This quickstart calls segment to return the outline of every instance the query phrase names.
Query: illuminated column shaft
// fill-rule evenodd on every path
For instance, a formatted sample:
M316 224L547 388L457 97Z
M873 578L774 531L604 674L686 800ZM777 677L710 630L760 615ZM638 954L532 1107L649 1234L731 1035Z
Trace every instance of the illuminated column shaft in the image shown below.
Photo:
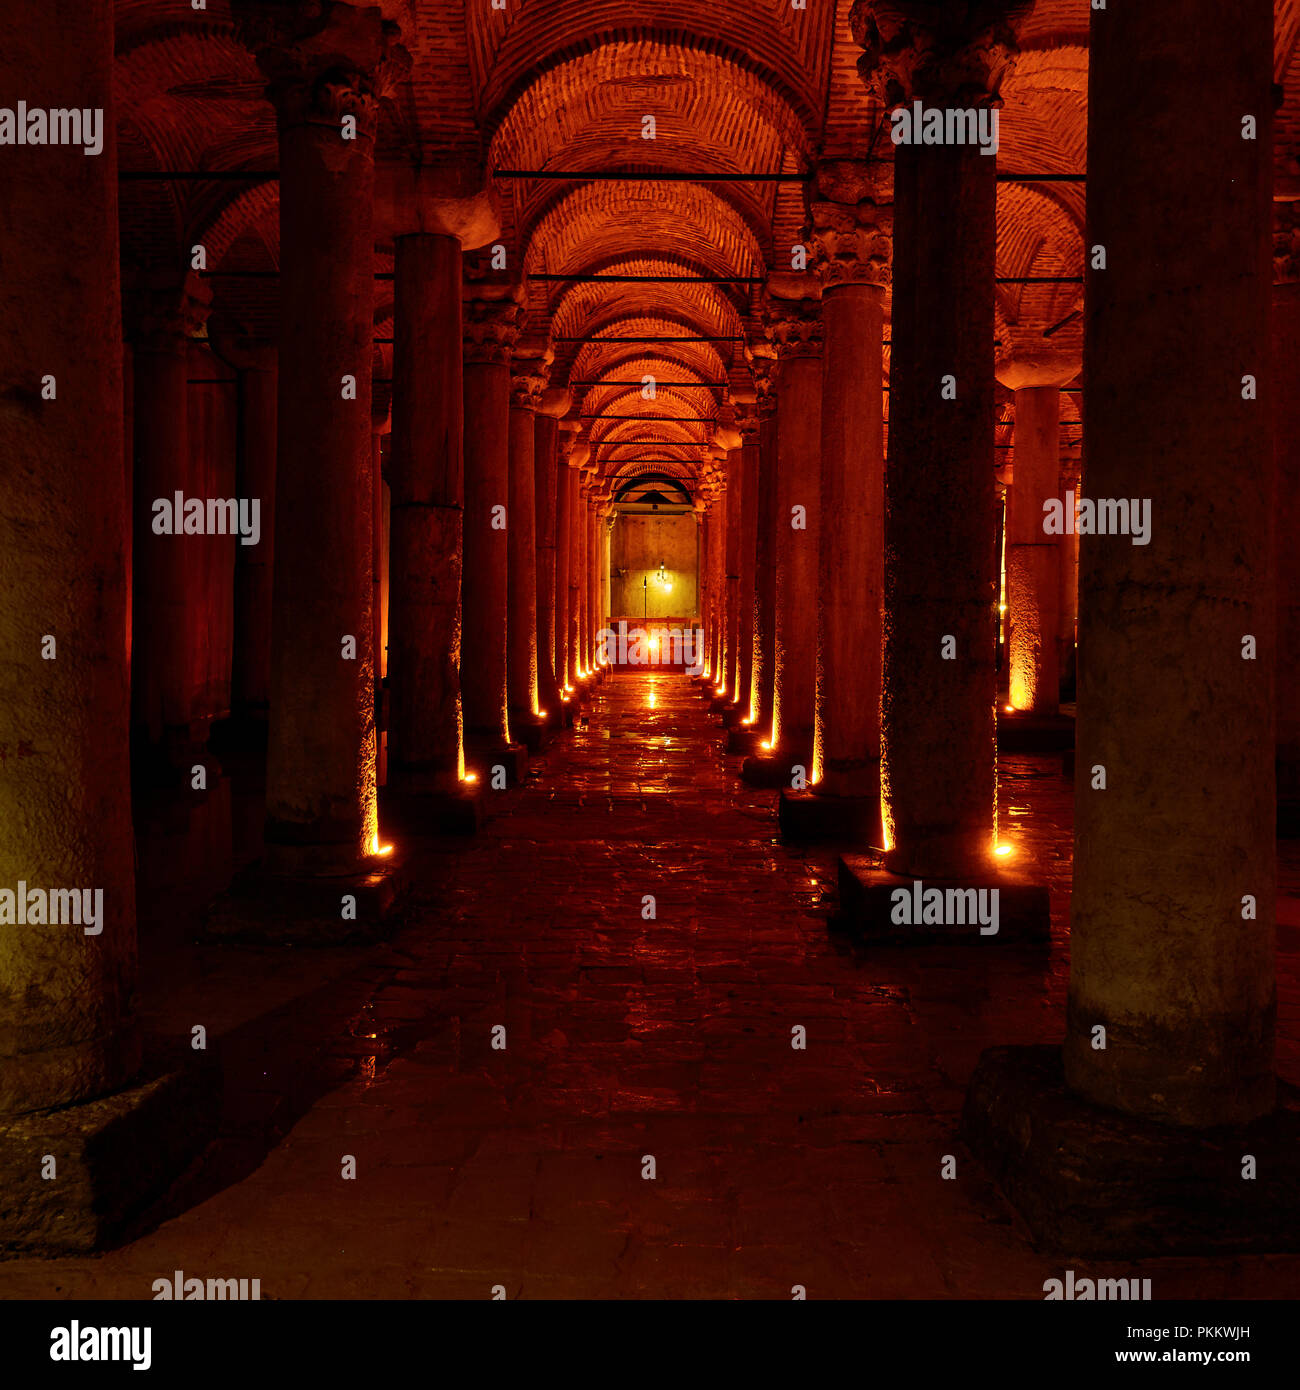
M737 700L739 691L739 670L741 535L743 504L742 449L738 448L728 452L726 511L727 527L725 553L725 610L726 624L723 671L724 693L730 701Z
M116 154L113 102L113 6L106 0L49 0L23 9L23 23L7 23L0 51L0 89L103 110L104 151L89 158L80 146L5 148L4 216L0 221L0 263L7 267L0 302L0 395L7 403L0 415L0 698L7 752L0 783L0 887L101 890L103 911L97 936L74 924L0 926L0 1115L61 1106L113 1091L131 1079L140 1057L132 1010L136 966L134 855L130 798L127 588L131 527L124 448Z
M1092 12L1089 76L1088 247L1105 247L1107 268L1088 268L1084 352L1086 488L1089 499L1150 499L1149 543L1114 534L1081 537L1079 680L1070 981L1064 1054L1067 1084L1093 1102L1169 1123L1201 1127L1250 1120L1273 1107L1275 986L1274 623L1269 335L1273 6L1262 0L1225 7L1212 0L1151 0ZM1257 138L1242 138L1247 114L1257 121Z
M518 305L511 300L493 301L473 296L464 307L465 487L463 609L461 680L466 733L502 749L511 742L507 710L507 634L510 477L510 354L517 335Z
M759 450L757 439L757 417L753 414L741 422L744 444L740 452L741 503L739 579L737 593L737 677L736 700L744 717L753 712L756 627L756 553L758 520Z
M573 493L576 482L576 472L562 460L557 470L556 568L556 642L557 678L562 687L573 686L574 680L570 579L572 563Z
M773 716L775 661L775 551L778 510L776 468L777 432L777 401L773 374L775 366L775 356L761 356L756 353L754 365L759 396L759 461L756 538L755 623L752 710L755 728L765 737L770 735Z
M557 445L558 421L553 415L539 413L536 419L535 446L536 493L535 502L538 578L537 622L539 700L542 707L550 712L551 721L557 718L560 705L559 690L555 672L555 621Z
M1017 708L1051 715L1059 712L1060 565L1057 535L1044 532L1044 502L1058 498L1060 398L1059 385L1024 385L1015 390L1014 479L1008 494L1006 550L1006 591L1011 704Z
M462 719L460 692L463 466L462 255L460 239L449 235L417 234L395 237L394 321L391 546L389 783L398 791L421 793L455 791L463 774Z
M511 405L509 415L509 456L510 494L508 536L507 690L511 725L515 732L538 721L537 598L537 558L535 532L535 416L545 386L544 371L539 359L516 356L512 374Z
M588 561L588 505L585 488L578 479L573 518L574 539L573 554L573 572L571 578L571 591L574 614L574 630L577 670L585 674L589 668L587 658L588 638L587 634L588 614L586 574Z
M726 589L727 491L724 477L719 479L709 517L710 569L711 687L715 688L723 682L725 669Z
M707 679L711 674L714 654L713 643L713 589L712 566L713 549L712 540L712 501L707 501L700 515L700 571L699 580L704 672Z
M848 162L822 165L817 184L825 199L812 206L812 239L823 289L824 366L816 707L813 773L819 794L878 798L880 785L880 706L884 565L883 311L891 257L887 208L876 205L865 166Z
M776 578L774 640L774 687L772 744L774 752L811 757L815 709L821 451L822 373L820 306L815 299L772 299L768 306L769 334L778 352L777 500L774 541Z
M902 146L896 156L890 427L887 470L885 639L883 677L884 770L893 841L889 868L919 878L958 878L989 872L992 860L995 808L995 656L998 567L995 520L994 431L995 409L994 346L995 161L972 146Z
M276 871L333 874L355 871L373 850L377 835L372 639L371 515L372 503L371 376L373 356L373 139L378 117L378 88L392 39L376 11L357 12L340 5L331 14L337 46L315 35L299 49L293 42L259 52L278 112L281 262L277 482L266 838L268 867ZM344 117L356 121L355 139L343 139Z
M593 503L589 507L587 516L588 552L586 579L588 617L588 629L586 653L588 668L594 670L596 666L596 650L599 630L602 624L598 579L601 551L601 522L597 508Z

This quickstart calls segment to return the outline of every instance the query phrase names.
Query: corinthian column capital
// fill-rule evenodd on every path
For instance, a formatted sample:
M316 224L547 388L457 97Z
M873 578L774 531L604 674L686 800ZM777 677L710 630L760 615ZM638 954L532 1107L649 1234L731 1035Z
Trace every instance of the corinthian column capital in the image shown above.
M863 161L836 161L818 166L814 194L808 206L809 222L808 241L813 253L812 264L825 290L846 284L888 285L892 266L892 207L885 189L872 180L869 167Z
M915 100L946 106L980 106L996 99L1002 82L1013 68L1019 51L1019 32L1034 6L1031 0L856 0L849 15L854 38L865 51L857 66L866 85L888 109Z
M399 42L399 26L384 19L376 6L359 7L336 0L293 0L287 4L272 4L265 0L231 0L240 40L252 51L269 84L266 94L275 106L282 126L311 124L338 127L346 115L355 118L357 137L373 138L381 99L410 72L411 57Z

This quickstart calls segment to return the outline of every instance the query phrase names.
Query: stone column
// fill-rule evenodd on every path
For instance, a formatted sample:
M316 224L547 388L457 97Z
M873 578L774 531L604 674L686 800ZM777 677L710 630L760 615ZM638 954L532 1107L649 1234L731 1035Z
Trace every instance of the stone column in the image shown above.
M382 419L372 418L372 491L373 501L371 531L372 565L372 650L377 752L377 783L382 789L388 782L388 716L384 685L387 663L391 517L391 492L384 478L384 437L391 434L391 408L387 408Z
M1291 838L1300 835L1300 547L1295 542L1300 533L1300 202L1274 203L1275 232L1273 310L1276 487L1275 492L1275 531L1277 539L1277 673L1276 678L1278 813L1278 832Z
M602 550L600 529L601 521L597 502L593 497L589 502L586 521L587 535L587 563L585 572L586 604L588 617L585 656L588 670L597 675L601 674L596 658L599 633L602 625L599 584L599 574Z
M825 343L821 449L822 458L815 740L810 780L818 797L852 798L861 805L854 828L872 843L880 844L881 657L883 636L884 520L883 313L891 262L889 190L872 182L866 165L847 161L823 164L817 172L817 199L812 205L811 242L822 290L822 314Z
M1058 579L1060 631L1058 667L1061 673L1063 691L1073 701L1076 691L1075 637L1078 607L1078 536L1076 532L1060 539L1057 551L1059 564ZM1071 491L1077 497L1081 495L1081 468L1078 459L1063 463L1059 479L1058 495L1063 498Z
M0 90L103 111L104 151L89 158L80 146L6 148L0 262L6 267L0 305L0 399L0 551L4 599L0 609L0 883L12 901L19 887L103 894L96 933L82 925L18 925L13 914L0 929L0 1117L67 1106L121 1089L137 1071L140 1052L134 1017L136 929L129 742L130 702L126 558L131 548L131 520L123 452L123 395L113 71L113 6L104 0L53 0L25 8L23 23L7 22L0 52ZM60 1182L40 1181L40 1158L53 1138L38 1127L0 1135L6 1211L0 1238L21 1247L77 1225L82 1111L58 1116ZM125 1097L106 1114L120 1134L128 1134ZM131 1183L129 1157L113 1166L112 1184Z
M574 653L578 681L587 681L587 582L584 577L587 572L587 486L581 473L577 480L573 511L573 571L569 583L569 590L573 604L573 631Z
M709 514L710 658L709 694L716 700L722 695L725 678L725 640L727 624L726 603L726 571L728 492L725 467L715 466L713 472L715 489Z
M810 767L813 747L817 628L815 619L819 577L819 524L821 484L822 332L819 302L809 295L805 276L772 276L765 311L767 331L778 356L777 500L773 540L776 580L774 615L774 691L771 759L780 782L789 784L792 766Z
M770 742L773 716L775 657L775 552L778 511L776 463L777 451L777 398L775 386L776 355L768 344L755 346L753 360L759 421L758 444L758 509L756 529L755 633L751 709L752 727L758 740Z
M278 371L278 349L272 344L221 342L217 346L220 357L239 371L239 419L237 483L239 498L258 500L261 535L257 545L236 547L232 681L233 711L237 719L265 726L269 709L275 509Z
M743 472L742 447L736 447L727 453L727 528L725 552L725 606L726 626L723 657L723 697L729 706L739 698L739 670L741 537L743 505Z
M1087 246L1105 246L1107 267L1088 269L1084 346L1088 498L1150 499L1150 532L1145 545L1118 534L1081 537L1078 727L1070 986L1064 1059L1067 1084L1092 1102L1175 1125L1207 1126L1251 1120L1274 1106L1274 624L1269 355L1272 5L1254 0L1226 9L1210 0L1152 0L1092 15ZM1257 118L1257 139L1242 139L1242 117Z
M374 137L382 88L408 60L377 10L358 10L333 5L323 26L311 33L279 34L258 52L278 114L282 264L276 522L271 698L267 777L267 867L278 872L336 875L374 866L378 849L372 643L371 511L372 503L371 377L373 354ZM355 121L354 138L343 139L345 116Z
M511 746L507 704L507 626L509 511L510 354L518 333L519 302L512 296L487 298L483 286L469 286L464 311L465 481L463 624L461 678L466 736L477 752L504 754Z
M559 418L569 409L570 397L567 389L559 388L546 393L536 418L534 447L535 453L535 511L537 570L538 697L540 706L547 713L549 726L556 729L562 725L562 705L556 673L555 594L556 567L557 469Z
M883 670L884 791L889 868L909 878L977 881L995 870L996 634L999 570L996 550L994 320L996 161L975 145L903 144L896 146L890 424L887 468L885 639ZM893 1L888 4L858 3L852 11L855 35L867 50L860 67L885 107L989 108L1015 52L1016 23L1028 7L1018 0L988 0L977 7L942 7Z
M457 236L413 232L395 239L391 540L389 782L402 796L459 793L464 773L460 689L463 484L462 247Z
M739 579L737 593L737 650L738 660L736 698L738 721L750 720L753 715L756 629L756 577L759 500L759 429L756 402L744 408L738 423L743 439L739 462L741 507Z
M197 759L207 738L206 722L197 717L198 693L202 682L198 667L204 586L202 532L185 533L185 502L196 498L206 507L206 494L193 463L188 424L189 346L207 318L211 292L197 277L141 277L127 292L127 329L133 348L134 523L132 605L132 710L137 736L148 749L178 771ZM181 515L175 515L176 494L181 494Z
M1045 526L1044 503L1059 498L1060 458L1060 387L1077 375L1078 361L1062 360L1012 360L999 367L999 379L1015 393L1013 477L1007 500L1006 541L1006 595L1008 623L1009 701L1015 710L1048 715L1059 714L1060 668L1060 536Z
M556 550L556 674L563 696L570 698L574 691L573 651L570 588L572 546L573 490L577 474L566 458L560 458L557 471Z
M509 436L510 501L508 519L508 705L512 733L534 752L541 746L543 721L538 698L537 610L537 557L535 539L535 444L536 414L545 389L549 358L517 353L513 362Z
M701 490L701 504L699 512L699 566L698 587L701 624L701 643L702 669L700 680L702 688L707 688L710 682L713 653L712 646L712 561L711 526L712 499L707 490L707 484L703 484Z

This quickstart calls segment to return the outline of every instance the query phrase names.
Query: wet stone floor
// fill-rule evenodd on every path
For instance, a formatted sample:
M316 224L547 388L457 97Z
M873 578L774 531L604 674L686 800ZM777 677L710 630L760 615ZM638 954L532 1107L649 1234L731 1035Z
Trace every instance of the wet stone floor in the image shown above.
M148 1298L160 1277L260 1278L262 1298L490 1298L501 1285L509 1298L783 1298L800 1284L811 1298L1035 1298L1064 1262L1035 1253L1022 1224L954 1136L966 1082L983 1047L1060 1040L1063 1016L1071 793L1057 758L1007 758L1001 770L1002 834L1053 888L1053 944L1049 953L995 944L863 949L827 932L836 854L784 846L777 833L773 793L744 787L717 720L684 676L664 673L607 678L590 703L588 720L537 760L523 788L493 795L493 816L476 838L400 844L394 857L410 889L396 934L379 947L319 950L191 946L185 926L202 875L166 880L184 860L174 817L141 834L142 991L149 1028L181 1037L204 1022L226 1078L222 1133L199 1170L171 1196L174 1214L126 1245L96 1257L0 1261L0 1297ZM1154 1299L1288 1296L1300 1282L1298 1256L1071 1264L1077 1274L1151 1277ZM1289 850L1279 945L1279 1071L1298 1080L1300 860ZM227 852L242 793L228 789L224 826L180 825L208 853ZM940 1178L947 1154L956 1155L956 1179ZM806 1050L791 1047L794 1028L806 1029Z

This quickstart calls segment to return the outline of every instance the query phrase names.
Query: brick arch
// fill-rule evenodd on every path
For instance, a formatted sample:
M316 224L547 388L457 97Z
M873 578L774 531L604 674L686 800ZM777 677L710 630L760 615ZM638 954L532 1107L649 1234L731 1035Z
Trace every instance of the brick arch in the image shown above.
M579 394L584 412L615 409L614 402L628 400L640 405L642 387L638 384L629 389L617 384L629 381L639 383L645 374L651 374L657 378L656 397L672 402L682 413L716 414L719 408L719 393L715 388L727 384L712 377L703 369L685 360L669 358L666 351L662 357L635 356L607 364L601 375L610 383L584 389ZM682 386L658 384L667 362L672 363L667 380L674 381L691 378L698 384Z
M674 185L671 203L665 198L662 185L595 182L560 188L519 231L525 270L581 271L602 252L592 250L592 237L604 237L614 252L644 249L694 256L716 273L761 274L769 235L764 215L752 201L749 206L719 185L689 184Z
M751 18L757 9L780 7L782 0L698 4L699 20L689 32L662 24L659 6L603 0L579 6L564 0L538 0L520 7L516 41L504 45L481 90L482 125L495 166L531 159L538 168L561 146L556 114L581 111L590 117L601 110L600 93L641 82L667 91L686 83L709 96L720 130L737 124L740 111L757 118L765 133L808 154L815 144L819 128L817 80L772 24L754 25ZM538 8L549 3L558 17L548 51L539 59L537 48ZM611 23L602 25L592 10L608 10ZM636 23L636 9L646 9L645 22ZM730 30L717 25L718 18L733 21Z
M547 315L556 337L584 336L619 312L650 314L661 312L685 315L707 333L737 333L740 327L740 311L724 286L706 284L622 283L615 281L610 284L587 282L564 285ZM618 263L608 268L608 274L675 274L674 263L666 260L640 259Z

